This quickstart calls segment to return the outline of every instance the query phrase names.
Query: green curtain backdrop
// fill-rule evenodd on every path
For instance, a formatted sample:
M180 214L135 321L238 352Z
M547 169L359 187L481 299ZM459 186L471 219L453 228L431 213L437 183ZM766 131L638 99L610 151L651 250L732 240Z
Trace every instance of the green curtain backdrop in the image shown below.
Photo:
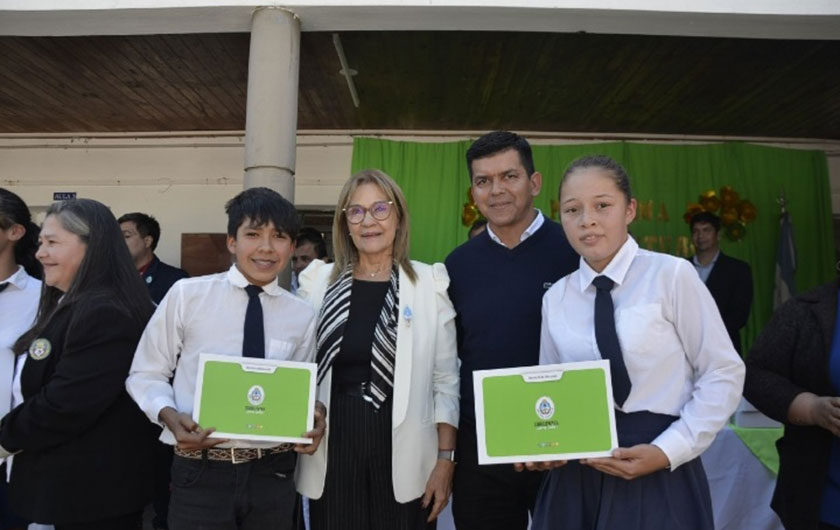
M570 161L585 154L604 154L613 157L627 169L635 196L643 208L630 230L640 245L655 250L679 255L687 250L688 226L683 219L687 204L696 201L703 191L729 186L757 207L757 219L746 227L746 236L736 243L723 238L722 251L746 261L752 266L755 294L751 316L743 335L746 352L771 314L779 220L778 197L784 193L794 226L798 263L795 281L800 292L830 280L836 274L827 161L823 152L777 148L739 143L692 145L669 145L613 142L569 145L534 145L533 149L536 169L543 175L543 187L534 204L548 216L558 220L557 214L552 215L551 199L556 199L561 177ZM461 224L461 213L470 183L464 157L470 141L439 143L403 142L368 138L355 138L351 171L367 168L380 168L397 180L406 195L411 215L411 254L413 259L428 262L442 261L454 247L466 240L467 228Z

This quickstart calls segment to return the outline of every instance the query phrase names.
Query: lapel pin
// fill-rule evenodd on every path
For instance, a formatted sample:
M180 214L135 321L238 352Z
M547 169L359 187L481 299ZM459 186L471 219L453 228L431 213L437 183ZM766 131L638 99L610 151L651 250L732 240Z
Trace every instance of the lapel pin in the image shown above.
M409 306L406 306L403 312L403 315L407 326L410 326L413 315L411 310Z

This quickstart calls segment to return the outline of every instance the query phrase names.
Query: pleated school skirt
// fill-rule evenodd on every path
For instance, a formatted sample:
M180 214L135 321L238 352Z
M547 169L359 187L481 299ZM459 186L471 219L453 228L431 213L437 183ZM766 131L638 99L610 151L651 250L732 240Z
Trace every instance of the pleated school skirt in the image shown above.
M604 473L574 461L550 472L539 493L532 528L538 530L714 530L713 514L708 483L699 457L673 470L665 469L630 481ZM624 413L616 410L616 423L620 447L627 447L652 441L678 418L673 416L646 412Z

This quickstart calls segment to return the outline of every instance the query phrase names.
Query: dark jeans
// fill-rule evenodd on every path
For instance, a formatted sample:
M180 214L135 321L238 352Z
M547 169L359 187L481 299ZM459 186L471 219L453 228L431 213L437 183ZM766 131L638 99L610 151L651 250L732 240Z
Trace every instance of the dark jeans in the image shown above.
M474 422L464 420L459 428L456 455L457 465L454 473L452 511L457 530L524 530L528 528L529 512L533 513L538 492L545 473L532 471L515 472L512 464L490 465L478 465L476 436Z
M156 440L154 451L154 496L153 500L154 516L152 523L153 529L167 530L167 524L171 484L170 474L174 455L172 446Z
M269 455L259 460L238 464L227 462L174 457L171 476L172 484L168 523L170 530L294 530L296 526L296 508L297 498L293 479L297 453L289 452Z
M97 521L59 525L55 525L55 530L140 530L142 527L142 512L138 512L132 514L124 515Z

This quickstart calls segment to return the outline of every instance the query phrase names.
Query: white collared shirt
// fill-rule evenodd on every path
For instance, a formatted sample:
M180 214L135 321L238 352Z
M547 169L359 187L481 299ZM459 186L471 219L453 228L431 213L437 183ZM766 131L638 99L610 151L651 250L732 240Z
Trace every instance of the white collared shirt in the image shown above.
M713 299L687 260L641 249L630 236L601 274L607 276L616 283L611 293L615 308L616 328L632 387L631 391L621 410L629 412L645 411L680 417L653 441L668 457L672 469L698 456L709 446L736 408L742 393L745 369L729 338ZM591 281L598 275L581 257L579 269L555 283L543 297L540 364L601 360L594 332L594 305L596 290Z
M28 274L20 264L17 271L7 278L0 281L9 284L0 294L0 355L0 419L23 400L20 391L20 374L25 356L17 360L12 348L17 339L34 324L39 304L42 282ZM12 456L7 458L7 480L11 472ZM9 454L0 446L0 461Z
M192 414L199 355L206 353L241 357L245 314L249 298L244 288L249 284L234 264L227 272L181 280L171 288L151 318L139 342L126 385L129 393L152 422L162 425L158 418L160 411L167 406L183 413ZM267 359L313 362L315 357L315 339L316 313L309 304L285 290L275 282L270 282L259 296L264 314L265 351ZM219 446L271 447L277 443L243 443L238 442ZM160 440L174 446L175 438L165 426Z
M544 216L540 210L536 209L536 217L528 227L523 232L520 236L520 243L524 241L535 233L544 223ZM486 230L491 240L507 248L507 247L492 230L488 222Z
M718 250L713 259L708 264L704 265L700 264L697 258L696 254L692 257L692 261L697 272L704 283L707 282L711 272L717 261L721 251Z
M23 266L19 266L16 272L8 278L0 282L10 284L0 294L0 341L0 418L11 410L13 376L15 372L15 356L12 350L12 346L22 334L29 330L35 320L39 303L42 282L28 275Z

